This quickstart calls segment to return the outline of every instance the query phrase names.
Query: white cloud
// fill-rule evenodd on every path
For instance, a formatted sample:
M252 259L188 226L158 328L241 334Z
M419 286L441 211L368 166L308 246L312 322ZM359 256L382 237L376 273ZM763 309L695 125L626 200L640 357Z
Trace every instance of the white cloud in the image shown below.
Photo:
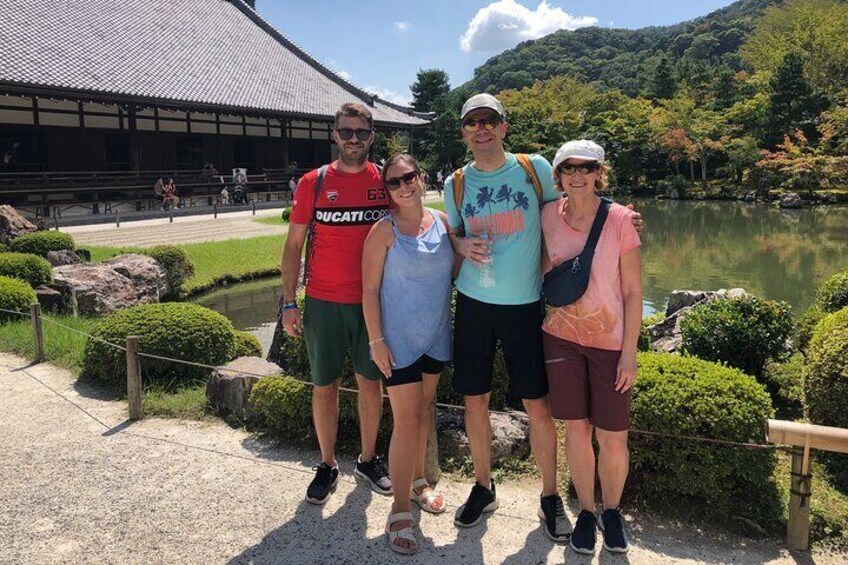
M397 30L404 31L408 30L411 26L410 22L406 21L395 21L393 25Z
M496 52L513 47L522 41L539 38L560 29L572 30L581 27L597 25L598 19L590 16L574 17L558 7L552 7L547 0L543 0L535 10L531 10L519 4L514 0L498 0L479 10L469 23L468 28L460 39L460 46L463 51Z
M396 91L379 87L378 86L368 85L362 89L375 95L384 100L397 104L407 106L411 104L411 95L405 95Z
M346 71L336 71L336 75L337 74L344 79L349 82L350 82L352 78L351 74Z

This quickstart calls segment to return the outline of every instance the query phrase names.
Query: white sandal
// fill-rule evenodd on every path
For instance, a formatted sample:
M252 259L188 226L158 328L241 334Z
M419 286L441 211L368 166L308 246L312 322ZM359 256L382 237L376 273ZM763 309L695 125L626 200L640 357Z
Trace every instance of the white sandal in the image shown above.
M420 478L413 481L411 493L411 499L415 501L419 506L423 510L430 513L437 514L443 513L446 508L443 496L435 491L425 478ZM417 494L414 489L424 487L429 487L430 491ZM442 498L442 503L441 507L437 506L435 502L437 498Z
M403 521L407 520L412 522L413 518L411 512L398 512L396 513L390 513L386 525L385 530L388 535L389 546L394 552L407 555L416 553L419 549L418 544L411 526L404 527L396 531L389 530L391 525L399 521ZM400 546L395 543L396 539L401 539L409 541L416 545L410 548Z

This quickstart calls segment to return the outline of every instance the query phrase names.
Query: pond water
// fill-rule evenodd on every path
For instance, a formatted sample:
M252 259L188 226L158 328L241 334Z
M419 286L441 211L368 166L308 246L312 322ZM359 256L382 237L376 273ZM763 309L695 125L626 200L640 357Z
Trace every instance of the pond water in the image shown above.
M788 302L797 316L812 303L815 287L833 273L848 267L848 207L825 207L797 210L781 210L766 206L734 202L637 200L635 204L645 219L647 225L643 238L644 315L664 308L670 291L676 289L714 290L720 288L740 287L764 297ZM250 331L259 337L266 351L272 340L280 289L279 278L237 284L199 297L196 302L220 312L229 318L237 328Z

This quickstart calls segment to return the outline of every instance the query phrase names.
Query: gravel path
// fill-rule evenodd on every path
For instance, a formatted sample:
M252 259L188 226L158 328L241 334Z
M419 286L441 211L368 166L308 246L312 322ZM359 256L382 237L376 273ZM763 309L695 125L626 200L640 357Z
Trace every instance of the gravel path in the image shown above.
M468 481L445 479L440 486L449 501L448 515L414 514L420 519L422 551L415 557L401 558L388 551L382 529L391 501L353 482L351 461L344 461L339 489L322 509L302 500L317 453L274 447L221 423L150 419L131 424L125 423L126 403L105 398L86 386L75 383L71 374L46 364L30 366L14 355L0 354L0 378L4 389L0 405L0 563L254 563L508 563L742 563L844 563L847 556L820 555L792 557L777 541L749 540L655 520L644 515L631 516L633 547L627 558L600 553L593 559L578 556L544 538L535 515L536 485L504 484L499 486L500 509L475 529L459 531L450 518L469 488Z

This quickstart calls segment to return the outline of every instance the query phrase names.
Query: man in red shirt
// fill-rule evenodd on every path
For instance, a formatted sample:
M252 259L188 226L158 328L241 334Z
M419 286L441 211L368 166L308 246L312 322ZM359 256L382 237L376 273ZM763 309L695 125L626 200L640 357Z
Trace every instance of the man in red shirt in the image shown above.
M346 352L350 350L357 381L361 447L355 473L358 478L368 481L375 492L387 495L393 492L384 459L374 452L382 408L381 372L370 359L368 338L361 307L363 245L372 225L388 213L389 200L377 166L367 160L369 150L374 140L373 119L369 110L362 105L347 103L336 113L333 139L339 149L339 158L325 168L313 170L302 177L298 184L282 259L283 297L282 324L288 336L305 338L313 385L313 414L322 460L307 491L306 500L315 504L323 504L335 489L339 473L335 456L335 449L338 427L338 392ZM311 222L313 227L307 260L306 300L302 317L295 299L302 253Z

